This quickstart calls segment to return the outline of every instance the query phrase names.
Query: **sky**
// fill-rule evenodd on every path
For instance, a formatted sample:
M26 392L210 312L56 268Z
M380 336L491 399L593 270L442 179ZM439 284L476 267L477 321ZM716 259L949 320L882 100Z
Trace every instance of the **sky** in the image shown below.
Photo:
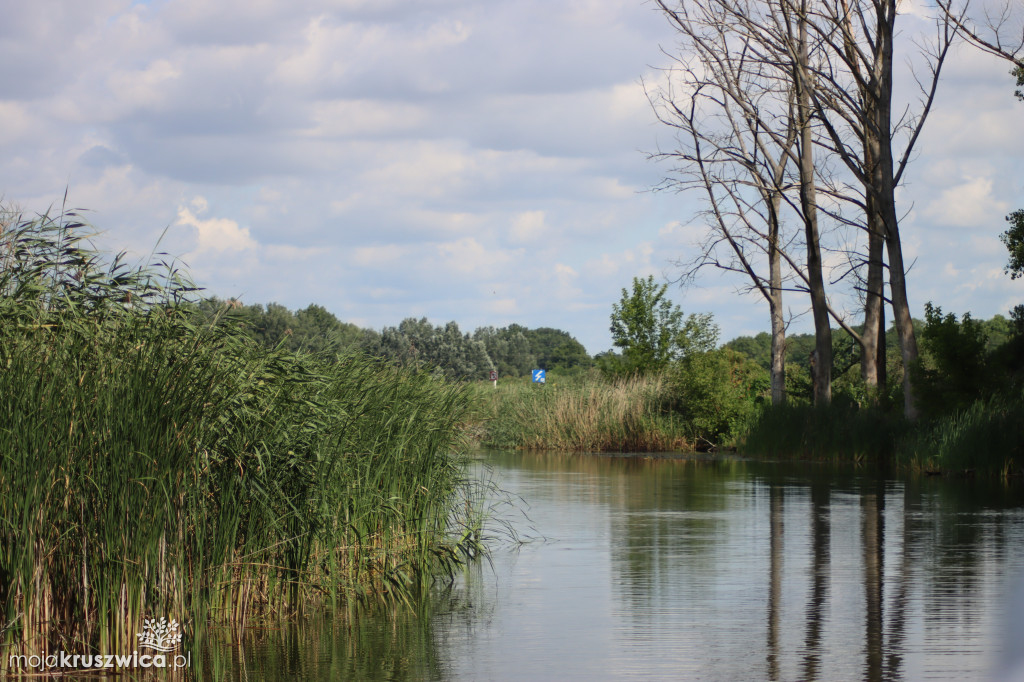
M178 257L208 294L253 303L279 302L295 310L316 302L346 321L380 330L410 316L457 322L464 331L512 323L565 329L595 353L611 348L608 315L634 276L674 282L704 233L698 196L652 190L669 170L648 155L674 145L672 132L655 118L644 89L664 84L677 41L673 30L648 1L635 0L416 0L399 3L391 0L89 0L78 2L0 0L0 198L31 213L67 204L88 210L99 248L145 260L155 249ZM1007 212L1024 206L1024 103L1015 101L1007 64L962 45L950 55L933 112L899 194L911 305L917 317L929 300L949 311L987 318L1024 301L1024 280L1011 281L1002 271L1008 257L999 239ZM670 297L686 312L713 312L723 340L768 329L767 307L735 276L706 269L691 286L671 286ZM905 2L901 38L904 49L927 24L923 8ZM792 331L810 330L805 296L789 295ZM857 322L856 303L839 284L833 296ZM910 79L902 74L903 99L913 98Z

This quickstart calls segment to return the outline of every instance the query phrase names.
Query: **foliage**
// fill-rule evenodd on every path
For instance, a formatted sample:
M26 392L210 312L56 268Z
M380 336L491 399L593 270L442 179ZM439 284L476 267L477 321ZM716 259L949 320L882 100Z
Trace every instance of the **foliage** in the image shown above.
M860 348L849 335L839 330L833 330L833 400L861 403L866 401L865 390L859 378L859 371L855 368L859 363ZM814 334L789 334L786 339L786 387L787 397L790 401L809 402L813 399L810 371L810 358L815 346ZM724 347L740 353L768 372L771 366L771 337L768 333L762 332L753 337L745 336L730 340Z
M595 367L606 377L610 378L627 376L633 372L631 366L623 354L610 350L596 354L594 360Z
M324 354L332 357L360 348L371 356L387 358L404 366L427 367L447 377L457 379L480 379L493 367L502 378L528 375L532 369L583 371L594 364L582 344L565 331L549 328L530 329L515 323L502 328L480 327L471 335L461 333L455 321L434 327L425 319L408 318L395 327L387 327L380 333L341 321L323 307L315 304L295 312L278 303L244 305L240 301L209 298L200 301L193 306L200 319L208 323L225 324L245 332L265 347Z
M991 352L1004 345L1012 339L1016 333L1014 323L1012 319L1008 319L1001 314L997 314L988 320L979 320L983 332L986 339L986 351ZM1011 318L1014 312L1011 311Z
M691 353L673 367L667 375L673 411L682 418L691 441L703 440L716 444L735 432L737 427L749 418L759 401L764 399L771 387L768 372L738 352L725 348L698 353Z
M592 366L593 362L583 345L567 332L553 328L543 327L532 330L512 324L509 328L515 328L525 335L530 345L530 351L535 356L536 364L535 368L545 369L551 371L566 370L575 371L584 370Z
M755 362L766 370L770 370L771 364L771 335L766 332L761 332L754 336L741 336L731 340L722 346L740 353ZM787 365L790 362L787 357Z
M484 344L485 349L498 372L500 377L517 377L529 374L533 368L537 368L537 361L531 350L531 344L525 332L530 331L518 325L511 325L498 329L492 326L482 327L475 330L473 334L473 339Z
M1002 392L986 398L979 398L963 409L910 434L900 443L899 456L904 463L927 470L959 471L983 470L990 473L1017 474L1024 468L1024 393L1015 392Z
M655 285L653 275L645 279L633 278L632 293L623 288L621 300L613 305L610 328L615 346L622 349L622 368L628 372L646 373L663 371L672 362L692 353L700 353L711 349L717 344L718 328L713 324L711 314L690 315L684 321L683 312L666 298L667 285Z
M1010 274L1012 280L1024 275L1024 209L1019 209L1006 216L1006 220L1010 223L1010 228L999 236L1009 252L1009 261L1005 268L1005 272Z
M764 404L742 429L738 444L739 450L745 454L789 458L839 458L851 460L865 459L883 461L891 457L906 428L906 423L900 418L875 409L858 409L848 406L816 407L810 404L794 404L776 405Z
M7 652L129 650L144 614L187 615L198 628L210 618L243 625L254 615L296 612L309 600L352 600L366 594L405 599L437 573L450 574L471 548L450 533L471 507L457 457L467 399L459 387L354 354L335 360L263 346L231 324L204 324L190 300L195 288L168 266L129 268L120 256L108 261L87 245L84 225L73 212L17 221L0 235L0 549L0 643Z
M1019 87L1024 87L1024 66L1016 66L1010 73L1016 77L1016 85ZM1024 101L1024 89L1015 91L1015 96L1022 101Z
M620 302L613 304L610 329L615 346L622 349L627 367L641 373L661 371L678 355L678 338L681 332L683 316L682 311L665 297L667 285L655 285L652 275L646 279L634 278L631 295L624 287Z
M959 322L953 313L943 316L941 309L928 302L925 307L925 322L921 334L922 353L917 365L912 369L917 383L922 389L918 398L921 407L926 415L948 414L966 407L991 386L986 358L987 339L981 323L973 320L969 313L965 313Z
M209 323L215 322L232 325L246 332L266 348L282 347L287 350L332 354L343 353L365 344L368 332L351 323L342 322L321 306L313 304L294 313L284 306L276 303L245 305L234 299L223 301L213 297L199 302L196 307L203 320Z
M486 378L488 372L494 367L483 342L472 338L469 334L463 334L455 321L435 327L425 318L406 318L396 327L384 328L377 343L367 349L370 354L385 358L404 367L430 370L438 375L460 380Z

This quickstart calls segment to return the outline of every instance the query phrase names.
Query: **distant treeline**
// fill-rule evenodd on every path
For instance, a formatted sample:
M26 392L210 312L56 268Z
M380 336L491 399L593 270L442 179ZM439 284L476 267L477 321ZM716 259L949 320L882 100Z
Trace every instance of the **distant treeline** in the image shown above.
M430 367L452 379L469 380L486 378L490 370L497 370L500 377L521 377L538 368L569 373L608 366L619 354L612 350L590 357L584 346L568 332L546 327L531 329L518 324L480 327L470 334L462 331L454 320L434 327L426 318L407 318L396 325L377 331L343 321L316 303L294 312L279 304L246 304L214 297L199 302L199 308L208 319L219 315L222 323L239 325L264 346L323 353L337 353L357 347L373 357L382 357L404 366ZM786 342L787 387L795 399L811 398L810 358L815 346L814 334L788 334ZM859 361L860 350L848 335L835 331L834 346L836 394L860 402ZM967 324L981 336L985 353L993 353L1014 337L1016 321L997 314L989 320L972 320ZM771 359L771 339L767 331L753 336L739 336L722 346L736 352L768 371ZM888 386L898 387L903 370L893 327L888 330L886 371L892 376ZM927 327L926 320L913 320L919 332ZM924 341L926 357L929 343Z
M480 327L471 334L462 332L455 321L434 327L426 318L408 318L379 332L342 321L321 306L315 304L294 312L278 303L245 305L237 301L211 298L199 302L199 310L205 317L240 326L266 347L324 353L336 353L355 348L361 349L370 356L386 358L400 365L431 368L453 379L485 379L491 370L497 370L502 377L516 377L528 375L532 369L577 372L593 366L594 361L580 342L567 332L547 327L532 329L514 323L502 328Z

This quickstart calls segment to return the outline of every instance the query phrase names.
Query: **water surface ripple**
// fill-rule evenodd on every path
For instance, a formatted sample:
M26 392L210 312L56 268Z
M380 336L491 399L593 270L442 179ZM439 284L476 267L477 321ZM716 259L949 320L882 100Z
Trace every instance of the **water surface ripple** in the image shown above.
M309 679L552 680L995 680L1001 650L1024 649L1024 631L1006 630L1004 617L1024 608L1011 594L1024 577L1024 491L1019 483L913 477L891 478L867 469L829 465L755 462L736 459L489 453L482 458L498 485L522 498L525 508L503 514L526 541L521 547L499 541L488 564L466 571L451 589L438 593L420 614L365 616L358 625L325 624L330 635L317 634L316 658L290 670ZM248 666L268 673L290 658L267 641L247 652ZM294 656L308 656L299 641Z

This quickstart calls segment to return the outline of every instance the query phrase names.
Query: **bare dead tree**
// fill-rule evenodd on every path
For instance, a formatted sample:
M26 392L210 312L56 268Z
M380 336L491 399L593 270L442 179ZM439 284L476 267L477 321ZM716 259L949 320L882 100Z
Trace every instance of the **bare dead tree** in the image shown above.
M819 207L814 150L814 81L807 30L807 4L766 0L713 0L673 3L657 2L681 37L681 47L694 63L679 58L679 78L692 88L689 110L680 98L662 96L662 121L680 129L688 142L678 151L660 156L672 156L691 172L670 184L677 188L699 187L707 194L709 207L706 217L712 229L701 253L691 262L690 274L707 264L745 274L768 301L773 317L773 366L779 369L784 326L781 313L781 274L784 263L789 269L793 289L810 294L816 334L814 395L816 404L828 404L831 394L832 346L830 316L861 345L863 339L830 304L825 289L818 219ZM778 237L784 203L803 225L804 264L794 259L792 237L783 248ZM825 177L824 194L841 202L851 202L862 211L865 203ZM745 249L750 246L768 258L768 278L756 272ZM723 243L731 248L735 257L723 263L715 249ZM696 110L711 107L718 115L698 118ZM756 189L753 204L743 190ZM837 214L825 212L830 218L841 219Z
M999 0L995 2L978 0L935 0L936 5L944 20L954 24L966 40L982 50L1012 63L1019 78L1024 77L1024 6L1017 0Z
M909 368L916 362L918 351L910 311L895 195L934 100L940 72L957 30L956 23L943 17L935 23L935 37L928 45L918 44L914 53L924 66L916 76L921 91L916 109L907 108L898 119L894 114L893 91L896 44L897 0L701 0L682 0L679 8L669 8L664 0L656 2L687 38L686 26L697 16L707 25L720 24L719 34L710 33L709 64L718 65L725 45L742 45L745 61L762 65L759 76L789 83L798 135L786 161L797 168L799 201L791 205L804 224L804 244L807 251L806 266L793 271L808 286L814 314L819 366L831 366L829 313L854 335L862 345L862 375L877 385L884 373L884 364L879 372L879 359L884 357L884 276L883 249L888 259L888 280L904 371L904 414L911 420L918 415ZM818 201L814 176L814 147L839 160L861 188L868 244L865 307L866 332L858 337L828 304L821 272L820 235L817 228ZM732 104L757 123L777 150L782 134L775 125L767 125L743 91L737 97L726 91ZM828 374L815 384L816 402L828 402ZM696 14L706 7L715 8L704 15ZM743 187L720 182L719 187ZM787 190L778 195L787 202Z
M825 292L817 214L812 116L812 100L815 88L811 67L808 31L808 0L786 1L781 3L782 14L785 20L786 44L793 59L793 80L797 96L798 106L800 205L804 220L807 251L807 268L815 333L815 354L812 374L815 405L828 405L831 401L832 338Z
M817 0L814 17L809 23L824 58L815 65L815 105L832 150L865 187L868 236L881 234L888 260L889 289L903 365L904 415L911 420L918 416L910 368L916 363L918 352L907 293L906 275L895 195L933 102L943 64L957 32L955 24L943 18L936 21L934 38L929 45L917 43L918 55L924 59L923 74L916 74L921 95L917 112L906 112L894 122L893 87L894 78L893 61L896 45L897 0ZM880 246L876 240L870 260L878 272ZM881 300L881 291L870 283L868 301ZM867 326L882 335L882 329L870 319ZM896 148L902 138L902 150Z
M678 59L673 75L686 85L686 96L674 96L671 85L648 97L660 121L677 131L677 150L653 155L676 163L675 171L661 187L679 190L697 190L705 194L707 209L704 216L711 233L698 256L687 264L686 277L709 265L744 274L768 304L771 323L771 394L773 405L785 402L785 322L783 306L783 234L782 205L787 181L787 170L797 142L793 89L778 88L779 79L765 73L770 66L752 59L744 37L731 34L728 17L712 4L670 7L662 0L657 3L678 31L684 56ZM717 251L722 245L730 255L724 261Z
M863 187L869 247L866 307L866 329L862 371L867 379L877 373L878 344L882 342L882 244L888 257L888 280L904 369L904 413L910 420L918 417L910 369L916 361L918 352L910 311L895 195L933 102L941 70L956 33L956 25L943 17L936 21L934 39L928 44L916 44L916 56L925 63L916 77L921 92L917 108L894 120L893 88L896 45L897 0L763 0L775 11L738 12L751 33L766 35L764 59L778 59L780 52L805 66L813 85L807 88L824 135L815 141L829 154L836 156ZM793 38L791 18L795 15L806 30L806 40ZM801 61L802 49L810 49L807 61Z

